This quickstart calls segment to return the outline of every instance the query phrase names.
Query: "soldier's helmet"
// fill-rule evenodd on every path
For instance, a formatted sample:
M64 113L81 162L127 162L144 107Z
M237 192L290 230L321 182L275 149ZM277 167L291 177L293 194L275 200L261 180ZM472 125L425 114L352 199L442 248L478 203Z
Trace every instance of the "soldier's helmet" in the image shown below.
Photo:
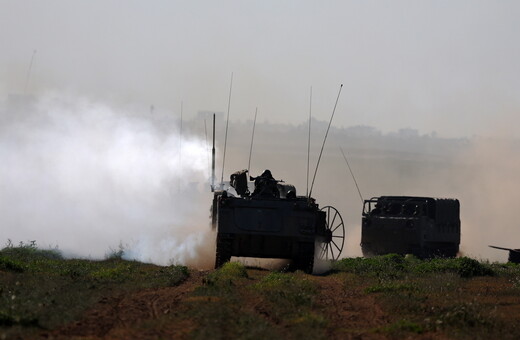
M262 174L261 177L269 178L272 179L273 177L270 171L271 170L266 169Z

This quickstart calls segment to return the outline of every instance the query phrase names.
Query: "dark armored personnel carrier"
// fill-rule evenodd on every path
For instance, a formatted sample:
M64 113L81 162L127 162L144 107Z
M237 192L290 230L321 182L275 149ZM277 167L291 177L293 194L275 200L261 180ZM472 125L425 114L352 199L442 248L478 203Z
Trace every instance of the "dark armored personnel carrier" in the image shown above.
M230 185L234 190L220 190L214 192L212 211L212 226L217 231L216 257L215 268L220 267L233 256L247 257L291 259L294 269L302 270L308 273L312 273L315 255L327 259L337 259L343 248L345 232L343 221L337 210L329 206L320 209L314 199L306 196L297 196L295 187L274 179L268 169L256 178L250 178L254 183L254 192L250 192L247 171L243 170L231 175Z
M406 254L412 254L421 258L440 257L455 257L459 251L460 237L460 219L459 215L460 205L458 199L442 199L426 197L392 196L381 196L364 201L362 220L361 248L364 256L384 255L389 253Z
M505 250L509 252L508 261L508 262L513 263L520 264L520 249L514 249L501 247L490 245L489 246L489 247L501 250Z

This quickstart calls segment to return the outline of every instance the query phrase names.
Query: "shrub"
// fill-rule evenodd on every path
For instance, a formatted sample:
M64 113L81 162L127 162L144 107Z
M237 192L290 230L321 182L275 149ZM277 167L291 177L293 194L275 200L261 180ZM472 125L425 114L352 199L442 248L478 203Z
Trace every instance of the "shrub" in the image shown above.
M190 276L188 267L184 266L174 265L170 265L172 266L165 267L161 272L166 274L167 276L167 285L171 286L175 286L182 282L187 278Z
M334 270L354 273L355 274L367 274L382 279L393 279L400 278L409 273L418 274L446 273L451 272L457 273L461 277L468 278L476 276L490 276L494 275L494 271L490 265L467 257L448 259L436 258L434 259L420 260L414 257L405 257L394 254L387 255L370 258L349 258L338 261L334 265Z
M467 257L461 257L463 258L447 259L438 259L426 260L421 263L419 263L412 269L416 273L440 273L453 272L464 278L468 278L478 276L490 276L494 275L494 272L490 266Z
M407 260L403 256L395 254L389 254L387 255L370 258L349 258L343 259L333 264L333 270L353 273L358 275L367 274L381 279L386 278L391 279L400 277L407 269Z
M204 280L204 285L215 286L232 286L235 280L248 277L246 269L242 264L235 262L226 262L222 267L215 271L209 274Z
M61 253L58 248L50 249L39 249L35 241L30 241L30 243L26 243L20 242L18 246L14 246L9 239L7 246L0 250L0 256L6 256L10 258L19 260L24 261L32 261L42 259L55 260L63 258Z
M132 273L134 268L128 263L121 262L116 265L112 267L103 267L98 269L98 270L91 273L90 276L95 279L105 282L122 282L126 279L129 278Z
M25 266L20 262L6 257L0 256L0 270L3 270L17 272L22 272L25 270Z

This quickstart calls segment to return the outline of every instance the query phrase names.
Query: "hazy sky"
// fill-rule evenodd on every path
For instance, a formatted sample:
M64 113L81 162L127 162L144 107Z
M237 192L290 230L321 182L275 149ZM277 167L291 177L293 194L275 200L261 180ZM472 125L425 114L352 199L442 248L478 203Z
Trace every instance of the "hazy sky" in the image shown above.
M309 90L313 86L313 116L328 121L340 83L345 84L334 122L337 126L370 125L386 132L408 127L424 133L437 132L440 137L504 134L520 137L520 132L514 124L520 105L520 1L400 1L128 1L100 0L79 1L63 0L0 0L0 102L9 94L22 92L33 50L37 50L27 92L39 94L49 90L70 92L99 100L148 106L153 104L157 109L179 111L182 100L186 116L194 116L198 110L226 111L230 77L234 74L230 119L252 119L255 107L259 108L259 120L298 124L307 119L309 108Z

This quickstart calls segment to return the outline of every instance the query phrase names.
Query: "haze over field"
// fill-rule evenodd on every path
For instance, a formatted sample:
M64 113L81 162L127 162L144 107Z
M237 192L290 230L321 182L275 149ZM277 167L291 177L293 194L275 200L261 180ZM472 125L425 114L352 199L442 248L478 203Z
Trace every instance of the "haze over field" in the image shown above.
M157 1L150 3L134 1L0 1L0 207L0 243L34 240L43 245L55 245L72 255L99 257L122 242L137 259L159 263L178 262L204 266L213 261L212 238L207 234L210 195L207 191L210 121L205 114L218 112L217 177L221 176L224 117L227 111L231 72L234 76L230 110L231 121L224 180L235 170L246 168L254 111L258 107L258 124L251 171L254 175L269 167L275 176L297 185L300 194L306 193L307 125L312 85L312 170L340 84L344 86L313 193L321 205L331 204L340 210L348 225L348 247L345 255L359 255L361 202L338 147L346 150L364 198L386 194L403 194L460 198L462 212L462 250L468 255L504 261L508 253L486 248L489 243L509 247L520 247L514 207L520 186L519 123L520 89L519 3L515 1L331 1L324 3L297 1L246 3L238 1ZM180 112L182 102L184 125L181 139Z

